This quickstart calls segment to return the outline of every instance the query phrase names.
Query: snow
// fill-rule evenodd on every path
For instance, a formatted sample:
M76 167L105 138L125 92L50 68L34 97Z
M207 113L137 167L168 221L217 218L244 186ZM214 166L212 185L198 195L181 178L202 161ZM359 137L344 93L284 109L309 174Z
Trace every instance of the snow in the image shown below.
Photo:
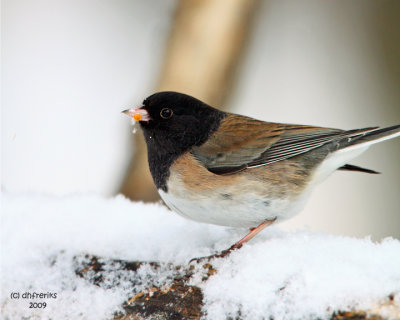
M243 229L234 229L202 224L183 219L160 204L134 203L121 196L106 198L95 195L77 195L61 197L25 194L1 194L1 299L2 319L19 319L25 317L32 319L110 319L115 311L121 310L121 304L135 293L145 288L170 281L174 271L170 270L167 263L185 264L192 258L211 254L228 247L247 232ZM400 240L388 238L376 243L367 238L362 239L318 233L302 230L294 232L283 232L277 227L269 227L241 249L232 253L228 258L212 262L219 271L206 282L201 282L201 277L195 277L190 281L203 289L205 305L204 309L207 319L225 319L228 315L235 316L240 311L242 319L259 319L328 318L334 310L367 309L371 308L391 294L395 295L395 303L400 305ZM140 261L160 261L163 267L156 271L143 267L136 273L121 271L114 265L104 285L96 286L74 274L77 260L82 259L86 253L106 258ZM42 300L10 299L13 292L57 293L57 297ZM46 309L30 309L29 302L47 302ZM137 287L132 286L133 276Z

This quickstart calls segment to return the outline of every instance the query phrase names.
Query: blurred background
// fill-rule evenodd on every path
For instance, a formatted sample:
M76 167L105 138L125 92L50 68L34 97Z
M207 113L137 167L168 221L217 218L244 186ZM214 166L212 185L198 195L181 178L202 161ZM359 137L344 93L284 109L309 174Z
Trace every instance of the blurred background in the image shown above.
M121 192L135 200L158 201L146 164L146 152L140 131L133 136L129 120L119 112L129 107L138 106L145 97L158 90L174 90L191 94L219 108L264 120L350 129L375 125L386 126L400 123L400 1L348 0L323 1L317 0L142 0L3 0L1 6L1 104L1 188L3 192L30 192L63 195L79 193L95 193L110 196ZM375 239L390 236L400 238L400 140L396 139L374 146L352 163L383 172L380 176L338 171L315 191L304 211L293 219L280 225L287 230L307 227L313 230L357 236L371 235Z

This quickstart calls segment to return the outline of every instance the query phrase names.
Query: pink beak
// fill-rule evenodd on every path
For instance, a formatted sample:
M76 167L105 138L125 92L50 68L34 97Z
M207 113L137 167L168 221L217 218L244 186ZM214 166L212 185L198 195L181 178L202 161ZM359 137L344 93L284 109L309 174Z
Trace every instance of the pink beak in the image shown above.
M125 114L126 114L132 118L137 121L147 121L151 120L151 118L147 110L140 108L130 108L132 109L128 109L121 112Z

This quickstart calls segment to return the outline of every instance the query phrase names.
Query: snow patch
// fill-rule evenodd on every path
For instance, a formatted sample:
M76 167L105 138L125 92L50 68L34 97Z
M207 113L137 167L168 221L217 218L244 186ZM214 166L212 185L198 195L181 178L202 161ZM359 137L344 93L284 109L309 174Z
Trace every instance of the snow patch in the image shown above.
M134 274L118 270L118 265L111 266L112 272L103 286L96 286L75 274L76 258L89 254L107 258L137 261L158 261L166 266L170 262L176 265L185 264L192 258L211 254L226 248L246 234L247 230L228 228L198 223L183 219L160 204L133 203L121 196L108 199L93 195L86 195L62 197L3 194L1 198L1 306L3 319L19 319L25 317L36 319L110 319L125 300L143 288L168 282L172 277L173 271L165 267L157 271L144 268ZM193 277L192 282L201 287L204 293L205 305L204 310L208 319L216 320L240 314L242 319L259 319L328 318L334 310L344 310L356 307L367 309L391 294L395 294L395 301L399 302L400 282L400 241L388 238L376 244L369 239L361 239L302 231L287 233L271 226L238 251L234 252L227 258L213 262L219 272L202 284L199 277ZM57 299L45 299L48 306L44 309L29 309L29 302L34 300L11 299L11 292L48 292L57 293ZM132 277L136 277L136 286L132 287Z

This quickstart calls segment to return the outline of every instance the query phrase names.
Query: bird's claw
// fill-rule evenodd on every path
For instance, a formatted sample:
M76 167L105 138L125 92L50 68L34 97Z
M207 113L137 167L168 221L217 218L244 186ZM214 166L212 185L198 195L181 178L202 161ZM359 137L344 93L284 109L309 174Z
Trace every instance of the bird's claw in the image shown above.
M229 248L218 253L216 253L212 255L201 257L196 258L192 258L189 262L190 265L193 262L201 263L206 261L207 262L215 258L223 258L230 254L232 251L237 249L241 248L242 245L241 244L239 245L235 244Z

